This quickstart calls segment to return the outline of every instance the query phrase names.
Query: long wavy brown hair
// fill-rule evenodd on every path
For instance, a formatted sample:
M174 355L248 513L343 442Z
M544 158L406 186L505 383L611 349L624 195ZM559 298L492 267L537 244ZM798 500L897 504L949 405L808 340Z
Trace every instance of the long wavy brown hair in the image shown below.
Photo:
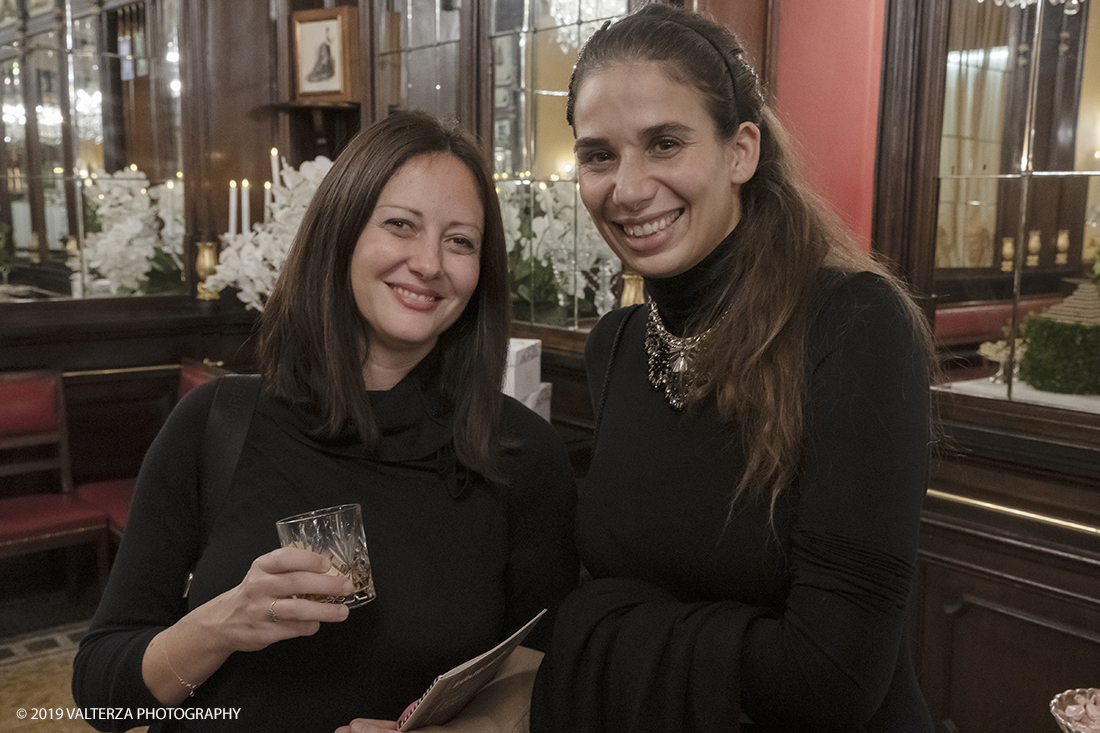
M745 439L746 470L733 492L730 511L742 496L764 498L774 509L775 501L796 476L802 453L806 387L806 338L819 271L824 267L878 273L894 285L911 311L913 323L930 353L931 341L926 321L900 281L881 263L860 249L829 207L811 191L792 162L792 142L770 106L735 34L695 13L671 6L650 4L595 32L581 51L568 89L567 122L573 127L576 95L587 76L616 63L657 62L672 81L695 88L714 122L719 141L730 141L743 122L752 122L760 129L760 156L756 173L741 186L740 241L751 245L731 247L720 264L721 293L687 325L687 334L714 328L695 360L698 383L689 400L714 399L723 418L739 426Z
M444 125L428 114L401 111L361 131L350 142L323 179L304 216L283 269L258 323L257 357L266 385L291 403L309 404L324 417L324 434L331 436L353 429L370 450L378 444L378 429L362 377L370 324L361 314L354 299L350 276L352 253L385 185L399 169L415 156L440 153L454 156L470 170L485 214L478 285L457 321L439 337L435 350L441 361L441 391L452 418L455 454L464 467L498 481L497 460L506 440L500 433L502 398L500 389L506 364L510 317L510 303L504 230L490 167L474 137L459 128Z

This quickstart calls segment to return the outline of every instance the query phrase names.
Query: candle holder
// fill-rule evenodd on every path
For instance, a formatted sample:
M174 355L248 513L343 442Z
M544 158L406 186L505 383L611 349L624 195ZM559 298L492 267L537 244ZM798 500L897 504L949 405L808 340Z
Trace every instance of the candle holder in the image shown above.
M205 280L216 272L218 261L218 241L197 241L198 252L196 258L196 273L199 279L197 287L197 298L204 300L212 300L220 298L218 293L205 288Z
M1068 264L1068 252L1070 247L1069 230L1059 230L1056 242L1056 246L1055 265L1064 265Z
M1014 269L1015 246L1015 241L1013 237L1004 237L1002 241L1002 255L1001 270L1004 272L1010 272Z
M1040 230L1033 230L1029 232L1028 247L1028 254L1026 258L1026 265L1029 267L1036 267L1039 265L1040 255L1042 249L1041 234Z
M620 307L645 303L644 282L642 275L632 271L628 271L624 269L622 275L623 288L620 298Z

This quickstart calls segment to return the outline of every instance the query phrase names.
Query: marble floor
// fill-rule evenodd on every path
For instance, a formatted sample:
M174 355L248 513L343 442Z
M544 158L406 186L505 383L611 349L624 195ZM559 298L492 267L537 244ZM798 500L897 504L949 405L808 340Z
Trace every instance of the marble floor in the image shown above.
M75 562L63 553L45 553L35 556L6 560L0 564L0 712L0 732L88 733L93 727L75 717L75 706L70 691L72 663L79 641L87 629L98 601L99 589L89 568L79 557Z
M16 733L87 733L94 729L78 716L71 692L72 662L78 643L88 626L87 621L3 639L0 645L0 730Z

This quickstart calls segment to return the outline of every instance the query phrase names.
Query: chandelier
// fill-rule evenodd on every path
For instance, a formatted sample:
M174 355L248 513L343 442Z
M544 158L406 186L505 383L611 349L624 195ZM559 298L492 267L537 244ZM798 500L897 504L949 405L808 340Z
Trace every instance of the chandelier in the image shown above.
M1063 5L1063 12L1067 15L1074 15L1078 13L1080 9L1082 0L1048 0L1051 6ZM1011 8L1016 7L1025 8L1031 5L1037 5L1042 0L991 0L998 6L1006 5ZM977 0L979 4L986 0Z

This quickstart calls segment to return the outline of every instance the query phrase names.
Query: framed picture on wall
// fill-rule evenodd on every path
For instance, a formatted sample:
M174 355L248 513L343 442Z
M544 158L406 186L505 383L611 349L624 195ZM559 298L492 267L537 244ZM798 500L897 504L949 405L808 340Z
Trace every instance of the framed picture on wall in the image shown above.
M358 28L356 8L348 6L297 11L292 14L295 96L295 101L308 104L345 103L359 101L358 74Z

